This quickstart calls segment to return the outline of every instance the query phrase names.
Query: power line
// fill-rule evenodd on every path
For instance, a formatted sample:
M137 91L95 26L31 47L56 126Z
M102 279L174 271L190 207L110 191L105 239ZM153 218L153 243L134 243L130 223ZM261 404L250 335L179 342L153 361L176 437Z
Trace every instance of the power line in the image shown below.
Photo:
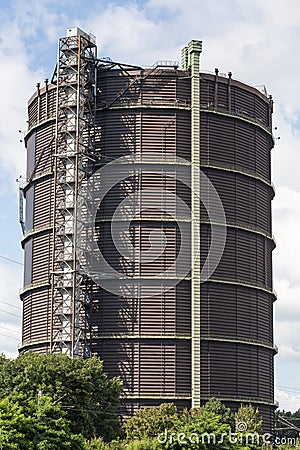
M14 330L9 328L2 325L0 325L0 330L3 329L5 329L9 331L13 332L17 334L19 334L19 331Z
M90 412L97 413L102 415L104 414L108 415L112 415L122 417L118 412L110 412L106 409L104 408L90 409L78 408L74 405L60 405L62 409L68 409L73 411L77 411Z
M18 315L4 310L0 309L0 312L2 312L16 317L21 318L21 315Z
M18 262L20 261L17 261L13 259L6 257L2 255L0 255L0 259L1 258L8 261L13 262L19 265L23 266L25 264Z
M292 390L294 392L300 392L300 389L295 388L286 386L279 386L278 384L277 388L289 390Z
M2 303L15 308L21 310L21 307L16 306L4 301L1 301L0 299L0 303Z
M19 341L19 339L15 337L11 336L8 335L0 332L0 335L5 336L5 337Z

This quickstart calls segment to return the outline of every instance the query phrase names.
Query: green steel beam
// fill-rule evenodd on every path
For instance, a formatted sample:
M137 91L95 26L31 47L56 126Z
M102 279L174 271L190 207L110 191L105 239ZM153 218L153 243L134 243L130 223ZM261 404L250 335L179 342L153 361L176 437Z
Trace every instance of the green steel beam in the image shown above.
M184 69L190 69L191 79L191 193L192 197L191 201L192 205L191 248L191 257L192 265L191 269L192 277L191 285L192 297L192 308L191 306L192 325L192 408L200 407L200 230L200 134L200 55L202 51L202 41L192 40L183 50Z

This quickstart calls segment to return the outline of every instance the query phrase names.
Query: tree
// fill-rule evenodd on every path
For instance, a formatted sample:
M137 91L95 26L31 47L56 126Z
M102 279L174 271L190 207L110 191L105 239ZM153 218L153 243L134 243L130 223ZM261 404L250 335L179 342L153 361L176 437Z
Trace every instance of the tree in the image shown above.
M290 439L295 439L299 437L300 427L300 409L299 409L293 413L289 411L279 411L281 410L276 411L275 416L276 436L278 440L283 439L283 440Z
M48 396L55 403L61 402L61 410L66 411L66 417L70 422L71 431L75 434L81 433L84 437L89 438L96 436L101 436L106 440L110 440L118 436L120 432L120 426L117 411L121 389L121 384L118 378L109 379L103 370L103 364L101 360L95 357L88 359L78 358L72 359L62 354L39 354L31 352L19 355L15 360L0 359L0 400L15 393L22 393L23 397L19 400L19 404L25 408L28 403L37 401L39 396Z
M54 404L49 397L43 396L39 398L36 402L30 401L26 408L22 405L24 398L24 394L15 394L0 401L0 448L9 450L14 449L23 450L83 450L84 440L82 436L73 434L70 428L70 422L67 420L65 412L61 410L59 404Z
M241 405L236 414L235 413L235 418L237 431L244 432L249 432L261 434L262 432L262 419L259 412L258 408L254 409L253 405Z
M186 410L179 413L174 404L162 404L158 407L146 408L137 411L134 416L126 420L124 426L126 434L127 445L125 446L126 450L141 450L164 449L168 450L191 449L216 449L231 450L246 449L239 442L234 440L232 425L234 422L232 413L219 400L211 399L204 407ZM122 442L115 449L122 449ZM108 449L114 449L114 447L109 446Z
M113 441L109 443L105 444L101 439L94 439L86 444L86 450L160 450L163 448L156 439L152 439L132 440L128 442L126 440L120 441Z
M244 447L236 440L235 442L232 432L230 424L223 422L222 416L202 407L197 409L186 412L178 420L174 425L173 429L165 436L160 436L159 439L164 444L167 450L194 449L204 450L211 449L234 450L242 449Z
M127 440L138 439L145 439L157 437L157 435L167 429L171 429L178 416L177 409L173 403L163 403L157 407L143 408L136 411L135 415L125 421L124 427Z
M230 425L230 426L233 431L235 423L234 416L231 411L229 407L228 409L220 400L213 397L209 399L209 400L204 406L204 410L208 412L211 412L219 416L222 423L224 423Z

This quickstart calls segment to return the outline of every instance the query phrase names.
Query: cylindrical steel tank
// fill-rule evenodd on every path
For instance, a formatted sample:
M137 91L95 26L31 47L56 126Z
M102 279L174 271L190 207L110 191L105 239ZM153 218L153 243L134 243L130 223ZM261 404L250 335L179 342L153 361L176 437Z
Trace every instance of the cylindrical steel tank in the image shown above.
M180 264L176 264L184 236L191 236L190 218L183 204L190 208L192 191L189 184L191 153L191 79L189 70L180 70L174 65L145 70L131 67L109 68L99 65L97 82L96 141L101 163L100 170L108 163L124 156L136 158L138 165L124 168L124 176L121 182L112 181L112 186L99 207L95 225L100 251L111 267L120 274L120 279L111 282L112 290L93 284L92 325L92 352L104 359L104 367L111 376L118 375L122 377L124 414L131 414L138 407L173 401L179 408L191 407L193 362L191 346L192 338L191 248L186 246ZM211 397L218 397L235 411L241 403L250 403L259 407L263 416L265 429L271 429L274 409L273 378L273 358L276 351L273 344L273 322L272 251L274 247L271 224L271 201L274 195L270 171L270 152L273 145L271 126L272 100L260 91L219 73L214 74L200 73L200 167L218 193L225 211L227 236L224 251L219 264L209 279L201 284L198 302L200 306L200 399L202 404ZM26 136L28 158L26 196L26 233L22 243L25 250L25 269L24 288L21 294L23 305L23 339L22 350L49 351L51 310L50 291L51 244L53 207L53 166L55 115L55 85L46 85L29 100L29 130ZM129 224L125 241L130 244L126 256L116 247L111 230L111 221L121 232L125 222L113 216L117 208L126 197L134 214ZM200 206L200 260L202 266L207 257L211 241L211 226L206 207ZM152 231L165 235L164 248L157 257L147 261L143 256L151 246Z
M50 279L53 207L53 159L55 143L56 87L46 82L45 87L37 89L36 93L30 98L28 106L28 131L26 136L27 160L27 178L28 182L24 188L24 195L26 199L26 233L23 238L22 245L25 251L24 287L20 294L23 305L22 350L32 349L41 352L47 351L49 347L50 314Z

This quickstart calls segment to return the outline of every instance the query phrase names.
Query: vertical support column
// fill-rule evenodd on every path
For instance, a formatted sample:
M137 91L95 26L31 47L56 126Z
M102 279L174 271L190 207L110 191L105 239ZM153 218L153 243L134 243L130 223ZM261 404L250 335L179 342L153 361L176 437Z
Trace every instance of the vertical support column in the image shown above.
M218 108L218 75L219 71L216 67L215 70L215 80L214 97L214 109L217 110Z
M53 229L51 311L50 352L63 352L71 357L80 356L90 356L90 349L88 343L89 328L87 322L87 317L90 301L86 299L88 292L89 282L80 269L77 251L78 229L82 226L79 219L82 214L84 199L80 198L80 188L88 177L88 168L89 160L94 158L95 110L96 101L95 92L96 75L95 68L96 46L91 36L78 29L70 29L67 37L60 39L59 44L57 76L56 145L54 171L54 196Z
M46 77L45 82L45 113L45 119L48 119L49 115L49 95L48 84L48 80Z
M200 54L202 50L202 42L193 40L188 45L190 72L191 70L191 177L192 197L191 201L192 205L192 224L191 235L192 243L191 247L192 251L191 257L192 263L192 284L191 288L192 296L192 355L192 408L200 407L200 232L199 234L200 227L200 73Z
M36 84L37 90L37 123L39 123L41 119L40 115L41 111L41 105L40 88L40 83L38 83Z
M231 87L232 73L230 72L228 72L228 110L230 114L232 109L231 90Z

